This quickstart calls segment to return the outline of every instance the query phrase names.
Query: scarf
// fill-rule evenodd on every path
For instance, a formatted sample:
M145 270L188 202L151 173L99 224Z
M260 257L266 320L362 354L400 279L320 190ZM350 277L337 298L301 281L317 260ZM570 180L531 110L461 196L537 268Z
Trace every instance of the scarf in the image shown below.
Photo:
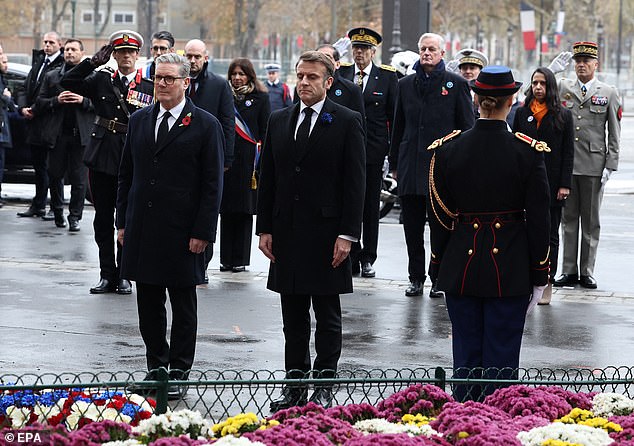
M427 73L420 64L420 60L416 61L412 68L413 68L416 73L416 75L419 80L418 85L422 94L426 90L429 85L431 80L441 75L445 72L445 65L444 60L441 59L431 72Z
M255 84L251 82L249 82L249 83L238 88L234 88L232 84L230 83L231 88L235 99L238 101L243 101L246 95L254 91L255 89Z
M548 108L546 103L540 103L536 100L532 100L530 105L530 109L537 122L537 128L539 128L543 117L548 113Z

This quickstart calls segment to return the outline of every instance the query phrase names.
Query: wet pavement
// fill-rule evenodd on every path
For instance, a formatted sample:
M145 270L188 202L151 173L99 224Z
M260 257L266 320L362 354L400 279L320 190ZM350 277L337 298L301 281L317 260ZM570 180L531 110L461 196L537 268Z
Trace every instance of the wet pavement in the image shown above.
M140 370L145 368L144 349L138 330L135 297L112 294L90 296L88 289L98 281L98 258L91 225L94 210L87 206L80 232L72 233L40 219L15 217L17 212L27 207L33 185L3 185L3 197L9 201L0 211L0 373L28 373ZM551 306L538 307L527 319L521 362L522 367L574 368L631 365L634 361L634 288L632 279L634 254L634 133L625 125L620 169L609 182L602 209L602 231L596 270L599 289L556 289ZM430 299L427 295L417 298L405 297L407 259L402 228L398 223L398 212L393 211L380 224L379 258L376 263L377 279L355 278L355 293L342 296L344 345L340 369L394 369L451 365L451 330L443 299ZM283 343L279 297L266 289L267 261L257 249L254 237L251 265L245 273L219 272L217 255L210 264L210 284L199 287L199 326L195 369L283 369ZM625 118L633 124L634 118Z

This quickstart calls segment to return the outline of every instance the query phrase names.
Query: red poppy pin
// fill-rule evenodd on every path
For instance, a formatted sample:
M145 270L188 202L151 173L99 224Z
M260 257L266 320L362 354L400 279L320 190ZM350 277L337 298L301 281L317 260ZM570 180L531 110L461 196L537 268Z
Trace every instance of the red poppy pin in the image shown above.
M179 123L179 127L185 126L185 127L190 125L191 121L191 117L192 113L190 111L182 120L180 124Z
M448 95L448 93L447 89L443 86L441 90L441 95L446 96L444 95Z

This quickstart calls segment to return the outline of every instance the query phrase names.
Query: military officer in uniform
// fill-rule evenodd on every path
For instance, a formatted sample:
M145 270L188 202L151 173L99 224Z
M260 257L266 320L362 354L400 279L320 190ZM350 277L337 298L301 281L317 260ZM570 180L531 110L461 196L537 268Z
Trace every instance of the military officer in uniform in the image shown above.
M549 189L543 154L549 147L524 135L510 133L505 119L512 104L514 94L522 85L515 81L509 67L491 66L483 69L477 79L470 82L484 119L478 119L473 128L463 133L457 130L433 143L427 148L433 154L429 169L430 218L432 250L431 277L445 293L448 313L452 324L452 339L455 376L479 378L484 374L474 368L509 369L486 372L485 378L512 378L518 365L523 329L529 303L536 304L548 281L549 240ZM453 390L457 400L480 399L493 390L490 386L483 390L476 386L460 385Z
M364 106L366 122L366 186L362 233L362 237L358 243L353 244L351 255L353 274L360 272L363 277L375 277L374 263L377 257L377 252L379 225L379 204L384 160L389 151L398 79L395 68L389 65L376 65L373 61L377 46L381 43L382 37L377 31L364 27L350 29L348 36L351 40L354 65L342 64L339 70L340 76L356 83L363 92Z
M563 254L562 275L554 281L554 286L573 286L578 283L583 287L592 289L597 288L597 282L593 276L600 231L600 222L599 215L605 184L613 171L617 170L618 165L621 115L622 111L620 99L617 89L602 82L595 78L595 72L598 67L598 45L593 42L578 42L573 45L573 57L577 79L561 79L559 86L559 94L564 108L572 112L574 124L574 158L572 187L562 214L563 236Z
M118 183L118 171L126 135L129 116L135 111L153 103L153 83L142 76L142 69L135 69L139 51L143 44L143 37L134 31L122 30L110 35L109 44L105 45L90 59L85 60L61 76L60 85L93 101L96 115L90 141L85 151L84 160L89 169L89 182L95 210L94 225L95 239L99 249L100 277L99 283L89 290L94 294L116 292L120 294L130 294L132 290L130 281L119 278L120 252L121 246L117 243L115 252L115 214ZM113 71L106 67L97 71L94 70L109 61L111 53L117 63L117 70Z
M488 59L483 53L474 49L467 48L460 51L455 55L454 61L457 62L457 67L462 77L469 81L477 78L481 70L488 65Z

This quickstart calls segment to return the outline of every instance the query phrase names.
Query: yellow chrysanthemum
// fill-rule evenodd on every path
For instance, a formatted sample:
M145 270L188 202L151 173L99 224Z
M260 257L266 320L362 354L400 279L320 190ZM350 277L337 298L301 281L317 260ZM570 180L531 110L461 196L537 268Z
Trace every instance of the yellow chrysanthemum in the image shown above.
M469 433L464 431L462 431L458 433L457 437L460 439L464 439L468 437L469 437Z
M552 439L548 439L542 443L542 446L583 446L582 444L576 443L572 443L561 440Z
M409 414L405 414L402 418L402 422L405 424L410 424L415 425L419 427L423 425L427 425L434 419L428 417L421 414L415 414L417 415Z

